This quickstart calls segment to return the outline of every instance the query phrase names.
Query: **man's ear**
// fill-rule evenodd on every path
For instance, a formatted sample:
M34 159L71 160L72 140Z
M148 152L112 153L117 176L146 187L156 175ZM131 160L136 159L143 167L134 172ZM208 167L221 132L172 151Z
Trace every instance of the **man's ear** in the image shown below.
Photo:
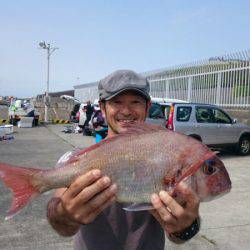
M147 101L146 108L146 112L148 116L148 114L149 110L152 104L152 102L151 101Z
M102 114L102 115L105 119L106 115L105 102L106 101L99 101L99 106L101 110Z

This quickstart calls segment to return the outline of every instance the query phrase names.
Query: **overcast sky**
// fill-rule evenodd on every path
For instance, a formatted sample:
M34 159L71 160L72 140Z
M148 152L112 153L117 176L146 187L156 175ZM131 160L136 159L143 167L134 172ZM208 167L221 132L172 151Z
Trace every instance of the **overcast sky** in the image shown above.
M211 0L207 1L195 0L153 0L122 0L91 0L52 1L13 0L0 2L0 95L12 95L20 97L36 96L46 90L46 50L39 49L38 42L45 41L59 48L51 55L50 80L50 91L60 91L72 89L74 85L96 81L117 69L130 69L141 72L159 69L238 51L249 49L250 45L250 34L249 30L250 22L250 1L236 0Z

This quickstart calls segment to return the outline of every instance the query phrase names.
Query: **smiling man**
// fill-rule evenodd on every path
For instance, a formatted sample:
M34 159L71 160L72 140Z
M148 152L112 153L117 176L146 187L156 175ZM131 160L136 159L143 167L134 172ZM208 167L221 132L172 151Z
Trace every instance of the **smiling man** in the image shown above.
M61 235L66 236L70 236L75 235L74 239L75 249L100 249L104 250L117 249L164 249L165 238L164 230L169 239L177 243L181 243L193 237L199 230L198 212L199 204L198 198L186 186L180 187L180 192L184 193L187 199L182 206L175 201L167 192L162 191L158 194L152 194L151 201L155 209L150 211L130 212L123 211L123 205L115 202L116 198L117 187L115 183L112 183L108 176L103 176L99 170L93 170L79 177L71 184L69 188L58 189L48 205L48 219L53 228ZM98 88L100 100L100 107L108 125L108 138L125 131L127 123L140 122L145 121L148 110L151 104L149 93L149 83L144 77L130 70L119 70L109 75L99 82Z
M147 113L150 106L149 85L145 79L131 71L125 70L122 70L114 72L114 73L101 80L98 87L100 95L100 100L99 104L108 124L109 128L109 136L122 132L125 128L126 123L130 122L139 121L143 122L146 118Z

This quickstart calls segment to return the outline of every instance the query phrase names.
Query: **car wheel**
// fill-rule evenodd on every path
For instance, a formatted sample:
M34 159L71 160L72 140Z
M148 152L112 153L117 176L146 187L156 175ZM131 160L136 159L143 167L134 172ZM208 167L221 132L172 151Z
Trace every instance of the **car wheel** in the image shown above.
M191 137L194 139L195 139L200 142L202 142L202 140L200 136L196 135L188 135Z
M242 137L239 142L238 147L238 153L241 155L249 155L250 153L250 137Z

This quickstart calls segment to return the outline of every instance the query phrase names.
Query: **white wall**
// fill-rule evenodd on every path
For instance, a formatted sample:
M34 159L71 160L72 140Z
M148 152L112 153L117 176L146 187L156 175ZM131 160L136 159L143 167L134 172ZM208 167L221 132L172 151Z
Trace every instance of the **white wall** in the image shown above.
M85 102L89 100L92 102L94 102L95 99L99 99L98 92L98 87L96 86L91 86L89 87L79 88L75 89L74 96L74 97L82 102Z

